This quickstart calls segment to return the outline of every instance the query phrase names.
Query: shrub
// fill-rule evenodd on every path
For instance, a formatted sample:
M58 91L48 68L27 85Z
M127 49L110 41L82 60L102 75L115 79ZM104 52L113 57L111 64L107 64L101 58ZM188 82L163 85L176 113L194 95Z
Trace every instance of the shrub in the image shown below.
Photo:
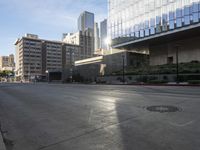
M189 80L188 83L191 84L200 84L200 80Z
M135 80L138 82L147 82L148 81L148 77L146 76L142 76L138 78Z
M166 80L151 80L149 81L148 82L148 83L155 84L164 84L169 82Z
M168 80L168 76L164 76L163 79L167 81Z
M117 77L118 82L119 81L122 81L122 78L121 77Z
M132 77L130 76L127 78L130 80L132 80Z

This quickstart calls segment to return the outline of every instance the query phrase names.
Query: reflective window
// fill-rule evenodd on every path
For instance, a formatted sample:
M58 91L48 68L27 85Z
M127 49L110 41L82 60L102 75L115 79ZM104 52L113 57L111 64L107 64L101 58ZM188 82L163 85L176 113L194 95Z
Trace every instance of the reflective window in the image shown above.
M131 37L134 37L135 36L134 31L132 34L131 32Z
M149 36L149 29L145 29L145 36Z
M136 31L135 33L135 37L138 38L139 38L139 31Z
M184 16L184 25L189 25L190 23L190 16L188 15L189 16Z
M198 15L200 14L196 13L193 13L193 22L195 23L199 22L199 16Z
M192 10L192 12L198 12L199 11L198 4L199 3L193 3Z
M182 27L182 18L177 18L176 21L176 26L177 28Z
M175 21L173 20L169 22L169 29L171 30L175 29Z
M154 27L150 27L150 33L151 35L155 34L155 28Z
M158 16L156 18L156 25L161 25L161 18L162 17Z
M182 10L181 9L177 9L176 12L176 18L178 18L182 17Z
M168 29L168 15L167 14L163 14L162 17L162 31L167 31Z
M162 24L164 25L168 23L168 18L167 14L163 14L162 17Z
M174 20L175 18L175 13L173 12L169 12L169 20Z
M144 30L140 30L140 37L144 37Z
M108 0L109 4L108 29L109 35L113 38L121 36L129 36L142 37L152 35L156 33L165 32L169 29L171 30L182 27L184 25L190 25L192 22L195 23L200 21L200 0Z
M156 25L156 33L160 33L162 31L161 26L162 25Z
M184 14L185 16L190 14L190 7L188 6L187 5L184 9Z
M145 21L145 29L149 28L149 21Z
M151 19L150 22L150 27L155 27L155 19Z

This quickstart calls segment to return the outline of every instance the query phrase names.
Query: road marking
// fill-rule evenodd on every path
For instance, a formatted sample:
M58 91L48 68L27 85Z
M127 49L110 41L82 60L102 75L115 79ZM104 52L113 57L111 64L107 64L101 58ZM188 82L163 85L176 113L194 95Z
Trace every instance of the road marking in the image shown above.
M193 121L195 120L191 121L181 124L170 122L168 123L171 125L178 127L184 127L192 124L196 121Z

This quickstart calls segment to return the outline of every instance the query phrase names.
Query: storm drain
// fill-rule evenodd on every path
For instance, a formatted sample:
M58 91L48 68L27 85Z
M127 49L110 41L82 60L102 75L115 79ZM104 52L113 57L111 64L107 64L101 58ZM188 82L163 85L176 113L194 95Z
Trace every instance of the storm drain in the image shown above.
M146 108L148 111L155 112L165 113L170 112L176 112L181 111L181 109L175 106L170 106L162 105L158 105L156 106L150 106Z

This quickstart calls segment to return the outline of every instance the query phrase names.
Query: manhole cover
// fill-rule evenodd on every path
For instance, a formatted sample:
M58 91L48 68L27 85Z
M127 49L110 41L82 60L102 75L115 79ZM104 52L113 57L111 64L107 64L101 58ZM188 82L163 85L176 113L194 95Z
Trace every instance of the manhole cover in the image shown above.
M181 109L177 107L173 106L157 105L159 106L150 106L146 108L148 111L157 112L163 113L168 112L174 112L181 111Z

